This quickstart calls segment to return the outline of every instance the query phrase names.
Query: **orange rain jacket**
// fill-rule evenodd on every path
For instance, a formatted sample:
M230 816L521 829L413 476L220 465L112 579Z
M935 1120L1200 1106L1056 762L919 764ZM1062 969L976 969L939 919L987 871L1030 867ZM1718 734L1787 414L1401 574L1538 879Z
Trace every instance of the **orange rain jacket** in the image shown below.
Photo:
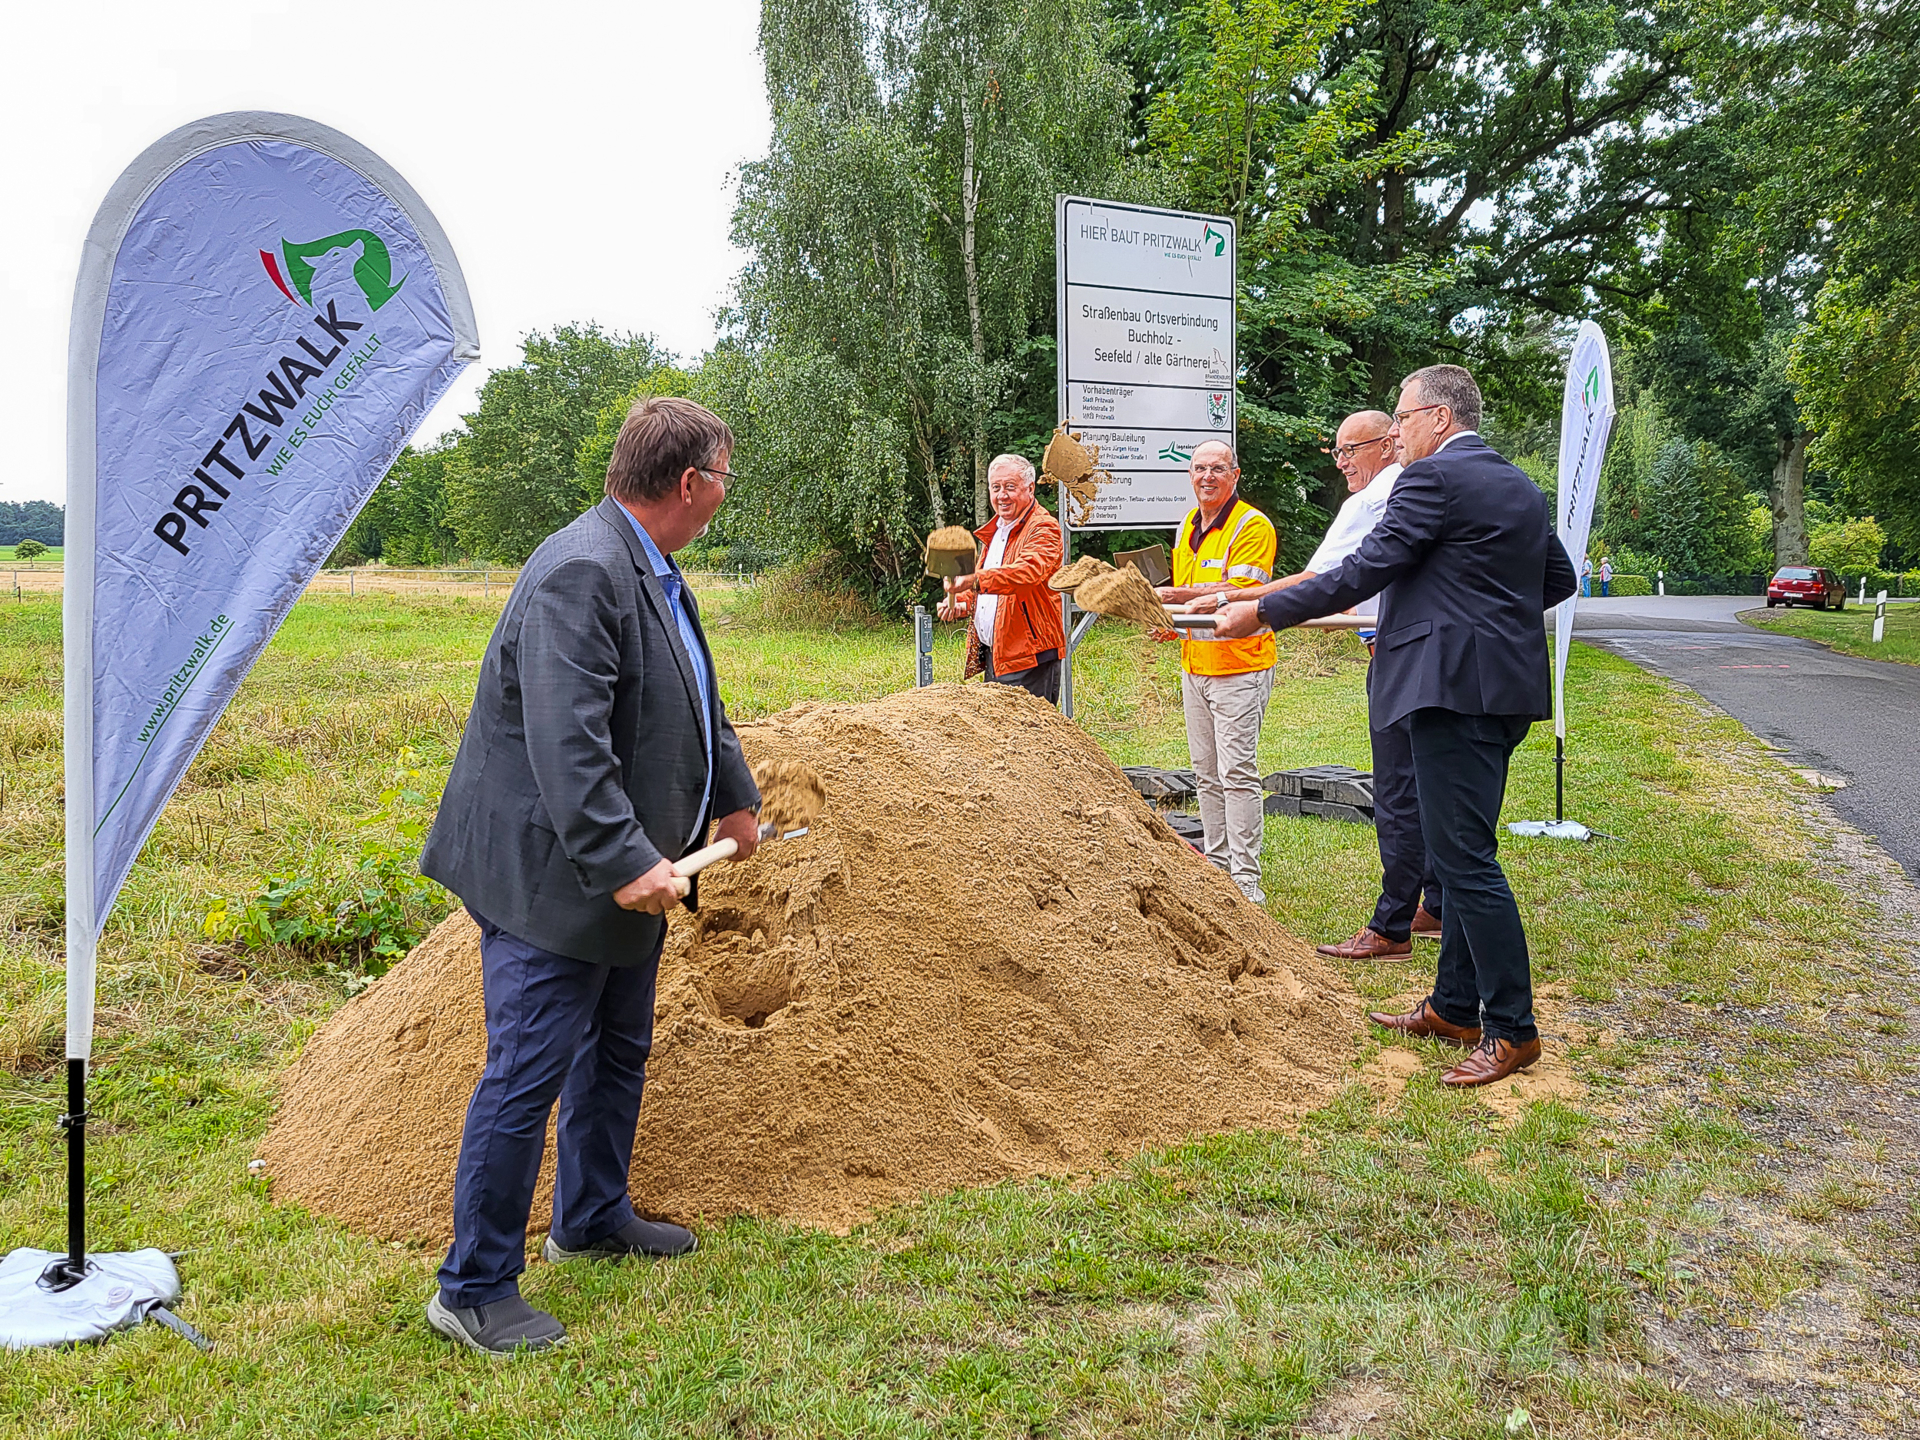
M979 573L976 591L1000 596L994 626L992 653L996 674L1011 675L1064 654L1065 640L1060 596L1047 587L1046 582L1062 565L1063 545L1059 521L1036 501L1009 533L1000 568ZM959 609L968 620L968 646L963 680L983 672L978 634L972 622L973 593L966 595ZM997 518L974 532L984 557L994 536Z

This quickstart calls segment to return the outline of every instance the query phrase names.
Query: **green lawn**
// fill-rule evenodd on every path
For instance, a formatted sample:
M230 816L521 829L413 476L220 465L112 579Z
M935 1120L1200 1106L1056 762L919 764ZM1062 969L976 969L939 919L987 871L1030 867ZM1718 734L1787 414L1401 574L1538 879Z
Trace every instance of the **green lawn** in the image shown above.
M61 561L64 553L62 547L50 547L45 555L35 557L33 561L23 561L19 563L51 563ZM15 545L0 545L0 563L16 560Z
M1865 606L1852 601L1845 611L1821 611L1806 609L1759 609L1743 614L1746 622L1760 628L1802 636L1840 652L1872 659L1920 665L1920 603L1888 603L1883 641L1876 644L1871 638L1876 607L1870 600Z
M185 1249L186 1316L220 1343L206 1358L153 1325L83 1352L0 1356L0 1436L37 1436L1194 1436L1284 1435L1340 1397L1382 1395L1388 1418L1363 1434L1772 1437L1798 1433L1776 1403L1688 1394L1646 1369L1645 1313L1766 1321L1795 1286L1752 1283L1822 1265L1820 1233L1744 1270L1702 1275L1683 1256L1713 1221L1702 1196L1781 1206L1746 1120L1783 1062L1814 1043L1835 969L1860 969L1861 910L1815 871L1816 841L1780 802L1793 780L1735 725L1615 658L1581 647L1573 655L1568 812L1621 839L1586 847L1515 840L1505 851L1547 993L1609 1007L1619 1031L1579 1031L1585 1102L1534 1104L1514 1123L1432 1082L1438 1051L1420 1048L1421 1073L1393 1099L1354 1084L1294 1133L1226 1135L1121 1162L1112 1174L932 1196L843 1236L741 1219L708 1230L691 1260L652 1267L529 1269L526 1293L570 1323L576 1342L561 1355L498 1365L450 1351L423 1324L437 1254L367 1238L272 1200L246 1170L287 1059L343 996L349 978L296 955L203 950L200 921L215 897L247 897L271 874L323 867L357 847L403 749L438 793L497 607L460 597L339 597L302 600L209 743L134 870L103 944L90 1194L97 1243ZM57 599L33 597L0 616L0 1248L58 1243L64 1164L52 1120L60 1096L59 615ZM864 699L907 684L913 658L905 626L823 622L805 596L718 590L707 597L722 683L736 716L765 715L801 698ZM1082 720L1122 762L1185 763L1173 653L1103 621L1080 662ZM1346 637L1288 637L1263 748L1267 766L1366 761L1362 652ZM1279 920L1313 939L1345 936L1366 916L1379 873L1370 829L1279 818L1268 823L1267 886ZM1776 1039L1764 1047L1718 1046L1705 1105L1660 1102L1645 1078L1698 1042L1664 1017L1731 1004L1777 1007ZM1553 742L1543 725L1515 757L1510 817L1551 815ZM1422 983L1410 966L1351 970L1368 998ZM939 678L958 677L959 633L943 626ZM1357 1074L1382 1043L1367 1037L1352 1053Z

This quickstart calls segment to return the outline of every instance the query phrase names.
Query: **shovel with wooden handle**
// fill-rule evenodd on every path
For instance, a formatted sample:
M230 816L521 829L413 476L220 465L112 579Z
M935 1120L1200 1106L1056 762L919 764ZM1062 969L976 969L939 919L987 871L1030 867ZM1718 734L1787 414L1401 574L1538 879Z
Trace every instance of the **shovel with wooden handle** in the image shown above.
M738 843L731 838L725 838L688 854L673 863L675 893L684 899L691 891L690 878L719 861L731 858L738 853ZM762 844L801 837L808 834L810 827L803 826L778 833L774 824L768 823L759 826L759 839Z

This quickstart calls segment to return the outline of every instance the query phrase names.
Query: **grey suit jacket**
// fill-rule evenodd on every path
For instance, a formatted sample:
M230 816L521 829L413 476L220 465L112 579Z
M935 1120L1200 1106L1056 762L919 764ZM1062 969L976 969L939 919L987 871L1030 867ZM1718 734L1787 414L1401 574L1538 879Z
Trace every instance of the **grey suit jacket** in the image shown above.
M715 766L710 804L701 808L707 765L694 665L709 662L687 652L664 591L624 511L609 497L543 542L529 559L489 642L469 720L421 860L421 869L508 933L559 954L594 963L633 965L649 960L663 933L664 919L622 910L611 895L665 858L678 858L702 843L710 819L759 805L759 796L709 669Z

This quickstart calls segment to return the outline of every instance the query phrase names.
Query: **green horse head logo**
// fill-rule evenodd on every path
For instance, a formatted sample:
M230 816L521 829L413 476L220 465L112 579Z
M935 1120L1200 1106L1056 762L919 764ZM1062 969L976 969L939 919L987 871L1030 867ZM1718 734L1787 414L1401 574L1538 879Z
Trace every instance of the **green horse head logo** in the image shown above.
M1214 253L1216 257L1223 255L1227 240L1227 236L1207 223L1203 230L1203 246L1210 241L1214 247Z
M313 261L333 251L359 244L360 253L351 271L371 310L377 311L400 290L407 277L394 282L391 277L391 259L386 243L371 230L353 229L305 243L282 239L281 251L286 263L284 278L276 257L268 250L259 251L264 267L275 284L289 300L312 305Z
M1583 386L1582 394L1585 405L1590 410L1597 406L1600 398L1601 385L1598 367L1594 366L1590 371Z

